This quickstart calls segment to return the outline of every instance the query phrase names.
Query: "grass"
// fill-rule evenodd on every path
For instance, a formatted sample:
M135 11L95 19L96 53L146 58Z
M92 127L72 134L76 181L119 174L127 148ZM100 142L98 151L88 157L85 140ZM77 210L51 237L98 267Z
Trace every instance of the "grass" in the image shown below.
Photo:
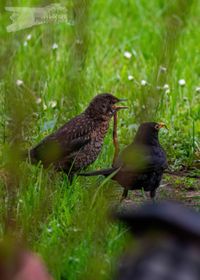
M75 178L72 185L68 185L65 175L55 174L50 170L44 170L39 166L31 166L26 162L18 164L17 150L31 147L52 131L83 110L94 95L100 92L111 92L120 97L128 98L129 111L120 112L119 136L121 148L130 142L139 123L144 120L153 120L164 121L170 129L161 133L160 140L166 150L171 169L178 169L183 166L199 169L200 149L200 92L196 88L200 86L199 41L199 19L200 7L195 0L190 8L185 6L186 1L177 1L177 6L171 1L158 0L152 1L85 1L78 0L71 2L59 1L70 10L72 5L78 15L75 26L64 23L56 24L46 24L8 34L5 28L10 23L9 14L3 8L12 4L5 1L1 3L1 21L0 32L1 48L0 52L1 64L0 76L1 122L1 154L2 166L7 166L13 182L7 182L8 186L17 186L11 195L1 179L0 194L1 236L6 235L8 220L15 236L24 241L27 246L42 255L52 275L57 279L95 279L110 279L119 253L124 249L128 236L125 229L119 224L111 223L107 216L109 206L119 198L118 189L112 183L107 183L98 189L101 179L93 178L87 179ZM112 138L112 124L106 138L103 150L97 161L89 168L92 169L110 166L113 154ZM196 180L188 182L185 178L186 185L170 179L171 186L182 194L180 198L184 201L187 184L196 186ZM11 1L13 6L27 6L27 1ZM180 21L169 24L173 12L179 16ZM156 80L159 66L167 67L165 72L164 70ZM33 1L28 2L32 6L41 6L40 1ZM130 60L124 56L125 50L132 54ZM168 197L168 189L160 194L162 198ZM179 79L185 79L185 86L179 86ZM169 84L169 90L155 88L163 86ZM17 80L23 80L23 86L16 86ZM148 81L146 86L141 86L141 80ZM51 49L54 43L58 45L58 49ZM31 33L31 39L27 40L27 35ZM2 170L2 178L7 177ZM198 206L200 199L195 197ZM133 76L129 81L128 76Z

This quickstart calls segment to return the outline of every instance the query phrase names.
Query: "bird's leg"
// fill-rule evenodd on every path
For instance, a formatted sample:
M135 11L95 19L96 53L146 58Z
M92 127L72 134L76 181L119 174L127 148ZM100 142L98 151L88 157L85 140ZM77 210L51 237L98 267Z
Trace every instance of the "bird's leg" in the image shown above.
M113 131L113 139L114 149L115 147L113 162L112 164L113 166L118 156L119 152L119 145L118 141L117 126L117 112L115 112L114 116Z
M150 198L153 200L151 201L155 203L156 201L155 197L156 193L156 190L152 190L151 192L150 190Z
M124 201L125 200L129 201L131 199L127 199L128 193L128 189L126 188L124 188L124 190L122 194L122 196L120 200L120 202Z

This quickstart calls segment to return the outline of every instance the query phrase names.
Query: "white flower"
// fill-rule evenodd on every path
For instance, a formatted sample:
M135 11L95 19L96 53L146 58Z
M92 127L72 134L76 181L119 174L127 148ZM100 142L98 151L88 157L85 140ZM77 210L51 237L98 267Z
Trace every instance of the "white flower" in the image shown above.
M25 48L28 44L27 41L25 41L24 44Z
M147 81L143 80L141 80L141 84L142 86L146 86L147 85Z
M162 72L166 72L167 70L167 68L163 66L160 66L160 71Z
M198 92L199 94L200 90L200 86L197 86L196 88L196 92Z
M130 81L134 79L135 78L131 75L128 75L128 80Z
M170 92L169 88L168 90L167 88L165 91L165 94L169 94Z
M43 107L43 109L46 110L47 108L46 104L44 102Z
M50 234L52 232L52 228L47 228L47 230Z
M124 53L124 57L128 59L129 59L133 56L132 55L129 51L125 51Z
M42 100L39 96L36 100L36 104L40 104L42 101Z
M163 87L163 89L168 90L169 89L169 85L167 84L166 83Z
M17 86L19 86L23 85L23 81L21 80L17 80L16 83Z
M55 108L57 105L57 101L53 100L48 103L48 104L51 108Z
M77 228L73 228L73 232L78 232L80 230Z
M32 35L31 34L28 34L26 39L29 41L30 39L31 41Z
M77 39L76 42L76 44L80 45L83 44L83 40Z
M55 43L52 45L52 49L58 49L58 45L59 44Z
M181 87L185 86L186 83L184 79L180 79L178 82L180 86L183 86Z

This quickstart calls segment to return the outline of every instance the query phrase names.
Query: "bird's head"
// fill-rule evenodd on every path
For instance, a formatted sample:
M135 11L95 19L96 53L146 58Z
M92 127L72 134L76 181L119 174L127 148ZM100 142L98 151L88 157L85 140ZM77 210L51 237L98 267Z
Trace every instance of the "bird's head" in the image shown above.
M90 103L85 112L94 118L106 120L111 118L115 112L121 109L129 108L126 106L118 106L117 103L124 101L126 101L126 99L120 99L116 97L109 93L102 93L104 94L99 94L93 98L93 99Z
M164 123L150 122L143 122L139 127L134 140L135 143L142 144L153 145L158 143L158 134L161 128L167 128L167 127Z

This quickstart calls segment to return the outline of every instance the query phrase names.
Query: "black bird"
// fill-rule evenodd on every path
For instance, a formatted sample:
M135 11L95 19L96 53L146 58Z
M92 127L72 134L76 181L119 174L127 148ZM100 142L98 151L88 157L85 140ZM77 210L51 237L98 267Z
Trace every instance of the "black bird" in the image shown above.
M144 204L139 209L130 205L123 209L122 207L114 212L114 218L116 218L125 224L132 235L133 242L128 243L127 249L119 261L118 270L113 279L118 280L139 280L143 279L153 280L157 279L162 280L181 280L185 279L192 280L200 280L200 213L179 203L170 201L160 201L162 202Z
M125 99L120 99L108 93L96 95L84 112L70 120L56 131L45 138L36 146L29 151L29 155L31 163L38 163L40 160L45 168L52 164L57 171L63 171L71 175L84 168L96 160L102 148L104 138L108 130L110 121L115 112L120 109L127 108L126 106L116 106L117 102L125 101Z
M161 146L159 142L158 135L159 129L166 126L162 123L151 122L141 123L132 144L126 147L119 156L112 168L96 171L85 173L80 173L81 176L90 176L101 175L108 176L113 173L112 179L118 182L124 189L122 196L122 199L126 198L129 190L143 189L150 192L150 196L153 200L155 198L156 190L159 186L163 173L164 169L167 168L167 161L165 152Z

